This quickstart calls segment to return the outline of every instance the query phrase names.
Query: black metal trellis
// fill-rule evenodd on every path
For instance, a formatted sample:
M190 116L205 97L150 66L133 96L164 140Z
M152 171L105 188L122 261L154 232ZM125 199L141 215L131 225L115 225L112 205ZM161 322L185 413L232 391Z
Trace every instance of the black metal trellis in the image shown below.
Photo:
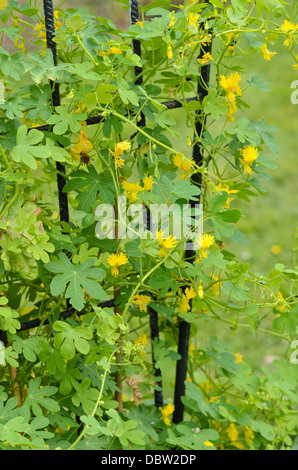
M53 4L52 0L43 0L44 11L45 15L45 22L46 36L47 48L51 50L53 56L53 60L55 67L57 64L57 55L56 44L53 40L55 33L55 26L54 19ZM69 222L69 218L68 199L67 193L64 193L63 190L65 183L65 179L62 174L65 174L65 167L60 162L56 162L57 174L58 195L60 215L60 220L65 222ZM53 108L60 106L60 97L59 84L56 82L54 85L52 96Z
M176 424L183 420L184 407L181 399L184 395L185 391L185 383L187 372L188 351L189 347L190 324L185 321L180 321L179 329L178 352L182 358L177 361L174 400L175 409L173 419ZM51 51L53 55L54 64L57 65L57 56L56 45L53 40L55 33L53 6L53 0L43 0L45 19L46 36L47 46ZM56 167L58 171L57 176L58 195L60 214L60 221L69 222L69 214L67 193L63 193L65 168L60 162L56 162ZM210 72L210 65L201 66L201 73L198 81L197 90L198 97L187 98L187 102L199 99L200 102L207 94ZM155 405L158 407L163 406L163 397L161 375L161 371L155 367L154 353L152 353L154 371L159 388L155 390ZM150 306L148 307L150 322L151 341L159 340L158 315ZM51 323L51 316L42 322L39 318L20 323L21 325L18 331L22 331L34 328L40 325L46 325ZM202 149L195 136L195 142L192 155L195 162L198 166L202 166L203 156ZM131 25L139 19L138 0L129 0L130 14ZM52 84L53 91L52 96L52 103L54 108L60 105L59 83ZM85 311L78 312L73 308L69 308L65 311L60 313L60 319L66 319L74 314L81 315L85 314ZM168 109L183 108L183 102L177 100L173 100L162 103ZM85 121L87 125L98 124L106 118L101 115L89 116ZM142 69L139 67L134 67L134 73L136 78L135 82L138 86L142 84ZM132 50L141 57L141 45L139 40L132 39ZM194 248L190 248L185 251L185 258L188 262L193 263L195 256ZM99 307L114 307L117 299L113 298L99 303ZM205 125L200 118L196 120L196 135L200 136ZM202 182L201 179L201 173L196 173L192 178L192 182L200 187ZM34 128L43 131L51 131L52 126L48 125L44 125ZM200 51L200 56L211 51L211 44ZM146 125L144 116L142 112L138 126L142 127ZM200 197L195 201L190 201L190 205L194 205L200 201ZM148 211L147 216L147 223L150 218L150 214ZM3 340L5 336L1 336L0 330L0 336Z
M163 407L162 375L160 369L156 367L156 363L154 355L154 348L153 343L155 339L159 342L159 334L158 315L149 305L148 310L150 322L150 331L152 346L152 358L154 374L157 382L157 387L154 391L155 399L155 407ZM129 0L129 6L130 20L131 24L135 24L139 19L139 15L138 0ZM143 82L142 72L142 68L135 66L134 69L134 73L136 78L135 83L137 85L141 85ZM141 59L141 45L139 40L133 39L132 42L132 48L133 52L137 54ZM144 127L146 124L146 120L144 115L141 111L141 118L138 123L138 127ZM150 232L150 210L146 207L147 228Z
M180 321L179 328L178 351L181 357L181 359L177 361L176 370L176 376L174 398L174 404L175 408L173 416L173 422L178 423L183 420L184 406L181 399L185 393L185 382L187 375L187 368L190 332L190 323L184 321ZM203 155L202 148L197 140L197 136L201 136L205 123L201 119L197 119L195 126L196 130L196 135L193 137L195 142L193 147L192 158L198 166L201 166L203 162ZM210 77L210 65L206 64L201 67L201 73L197 85L197 93L201 103L208 92L208 88ZM192 243L189 240L190 247L185 250L185 258L189 263L193 264L195 260L196 254ZM202 178L202 173L195 173L192 177L192 182L201 188ZM199 56L201 59L205 53L211 53L212 43L206 47L201 49ZM190 206L193 207L200 202L200 194L196 199L190 201ZM190 304L193 302L190 299Z

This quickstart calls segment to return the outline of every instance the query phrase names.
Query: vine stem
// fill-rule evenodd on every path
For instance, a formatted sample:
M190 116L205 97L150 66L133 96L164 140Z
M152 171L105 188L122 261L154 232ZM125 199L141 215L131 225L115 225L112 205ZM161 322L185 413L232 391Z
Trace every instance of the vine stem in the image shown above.
M167 255L166 257L165 257L152 268L148 271L146 275L142 277L142 278L136 286L132 292L131 296L129 298L123 311L122 318L124 318L131 304L132 300L134 296L138 291L141 286L144 282L156 269L160 267L171 254L173 250L171 250Z
M122 378L118 368L115 379L116 385L118 390L116 390L115 395L115 399L118 403L117 411L123 411L122 384ZM118 331L119 337L117 344L118 352L116 358L118 365L122 360L122 337L120 327ZM115 204L115 217L116 221L115 234L115 240L118 240L119 236L118 217L118 208ZM117 299L120 295L120 291L119 286L114 288L114 298ZM121 315L121 310L119 306L115 305L114 310L115 314Z
M146 137L157 145L158 145L169 151L173 154L175 153L184 156L187 161L191 162L194 167L196 168L197 172L203 173L204 172L205 174L206 170L205 169L193 163L191 159L189 159L185 156L179 151L178 151L159 141L150 135L140 127L139 127L130 120L113 110L107 110L102 108L101 110L104 114L109 113L107 114L112 114L128 124L129 124Z
M103 394L104 387L107 375L109 371L109 367L106 367L102 378L102 382L98 397L96 403L92 412L90 416L94 417L97 411L97 410L101 403L101 401ZM67 450L73 450L76 446L86 434L87 425L85 425L82 431L78 437L74 442ZM115 353L117 353L117 350L110 355L108 362L108 364L110 364Z

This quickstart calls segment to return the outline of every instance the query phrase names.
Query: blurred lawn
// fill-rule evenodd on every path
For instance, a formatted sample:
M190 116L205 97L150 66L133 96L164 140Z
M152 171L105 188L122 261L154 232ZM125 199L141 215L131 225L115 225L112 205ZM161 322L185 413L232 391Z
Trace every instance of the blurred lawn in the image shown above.
M278 262L284 263L288 269L292 267L292 252L298 212L297 197L297 120L298 106L293 105L290 100L292 92L291 83L298 78L298 73L292 68L293 60L283 45L278 46L269 46L270 50L274 49L278 53L268 63L259 55L245 56L239 64L248 72L242 76L241 88L244 89L248 80L254 75L267 82L271 92L264 92L256 88L249 88L242 98L251 105L249 110L237 113L236 118L244 116L255 121L265 118L267 123L278 128L279 132L274 134L280 149L275 158L278 169L271 172L274 181L262 183L267 191L267 196L254 198L251 203L233 202L233 207L238 207L245 216L236 227L249 238L250 244L239 247L235 245L229 247L244 262L249 262L253 271L267 275L270 269ZM198 334L199 340L197 347L204 347L209 341L210 334L216 334L232 343L235 352L240 352L254 368L271 362L274 357L283 357L285 345L278 339L260 334L254 338L248 329L234 332L221 324L211 326L207 323ZM88 0L82 5L89 11L97 15L109 17L118 26L125 27L128 23L128 12L123 11L120 4L115 1L111 2ZM185 114L183 110L174 110L172 115L177 121L178 137L173 139L173 145L179 150L189 153L186 144ZM77 0L66 0L62 8L82 6ZM269 150L265 149L264 155L271 155ZM185 140L180 138L185 134Z

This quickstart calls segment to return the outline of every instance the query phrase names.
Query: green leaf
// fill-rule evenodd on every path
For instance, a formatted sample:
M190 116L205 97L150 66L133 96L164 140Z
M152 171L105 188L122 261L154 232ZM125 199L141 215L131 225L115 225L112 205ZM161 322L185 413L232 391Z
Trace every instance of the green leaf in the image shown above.
M19 354L23 354L26 360L30 362L35 362L36 358L36 357L40 351L40 338L36 337L34 337L23 339L17 336L14 339L13 343L13 347L15 351Z
M23 443L30 443L30 441L23 437L22 433L26 433L30 428L29 424L25 422L23 417L19 416L11 419L4 424L0 424L0 441L4 442L5 441L14 446Z
M76 407L81 405L84 411L87 415L91 415L94 410L95 404L99 394L98 390L94 388L90 388L90 379L86 377L81 381L83 382L75 384L76 392L72 396L72 401Z
M114 85L111 85L108 84L104 85L99 85L96 90L95 92L89 93L85 95L83 100L82 101L88 109L92 109L96 108L98 104L108 104L113 100L113 96L112 92L116 90L118 88Z
M65 184L63 191L68 192L74 190L79 192L76 199L79 201L78 209L87 212L91 209L97 198L98 193L102 202L109 204L114 204L114 189L112 181L104 176L98 173L92 165L88 167L87 171L79 170L71 174L72 179Z
M106 272L99 268L90 268L94 265L95 259L89 259L77 266L73 265L64 253L60 253L59 256L61 262L48 262L45 266L48 271L58 274L51 282L50 287L52 295L57 296L62 294L66 287L65 297L70 299L70 302L73 307L79 311L84 307L85 302L83 288L89 296L102 300L107 296L97 281L103 279Z
M254 75L250 80L247 80L247 83L252 86L260 89L263 91L268 92L272 90L268 88L267 89L268 82L265 82L259 79L259 77Z
M60 135L64 135L69 129L73 133L79 132L81 126L81 122L85 120L87 116L83 113L74 113L70 114L67 108L63 106L59 106L54 109L58 113L52 116L46 121L50 124L54 124L53 130L55 134Z
M51 87L47 83L42 90L36 85L30 86L31 98L24 99L23 102L24 107L29 110L26 116L29 119L35 119L40 118L45 121L50 117L52 113L51 109L49 105L51 93Z
M36 416L42 416L43 412L42 408L51 411L59 411L60 407L56 401L47 397L55 394L58 390L58 388L54 386L44 386L40 387L41 383L41 378L39 377L35 379L29 381L28 392L24 405L32 409L33 414Z
M112 431L98 422L95 417L83 415L80 418L81 421L86 424L86 435L93 436L98 434L101 435L113 436L113 435Z
M56 321L53 325L53 330L60 332L55 335L54 343L56 347L60 348L61 354L65 359L70 360L74 357L76 350L86 355L89 351L90 347L88 340L92 339L92 334L90 330L84 327L72 327L69 323L61 321Z
M250 120L246 118L240 118L235 127L235 128L225 131L230 135L235 135L239 141L243 143L247 141L251 143L251 144L258 145L259 141L259 136L257 130L253 128L250 124L252 124Z
M35 129L31 130L28 134L27 126L20 126L17 131L16 140L16 145L12 151L12 157L14 161L18 162L22 162L28 166L32 169L36 169L37 165L36 158L46 158L50 156L50 151L44 146L40 146L36 145L42 141L44 136L42 132Z
M0 297L0 306L1 304L0 313L0 328L4 331L8 331L13 334L17 332L15 331L20 328L20 324L19 320L15 320L20 316L18 312L5 305L9 301L4 297Z
M63 162L69 159L69 153L62 147L54 144L56 143L50 138L46 138L46 146L50 153L51 158L55 161L62 162Z
M139 99L137 94L132 90L131 90L129 85L125 80L120 77L119 77L117 81L117 84L118 92L122 101L126 104L131 103L136 106L140 105L139 104Z
M47 49L44 57L38 52L29 53L25 65L26 65L26 69L31 75L35 83L39 84L43 79L50 80L54 82L62 79L63 75L62 69L64 66L60 64L56 65L54 64L52 51L49 49ZM23 60L23 53L22 58Z
M195 185L186 180L180 180L173 182L166 176L164 174L162 179L163 181L166 185L170 193L171 194L176 196L179 198L187 199L188 200L195 199L200 193L201 192L199 188Z
M225 98L217 95L217 91L214 89L210 89L208 94L203 100L203 104L204 110L206 114L211 114L212 117L217 120L222 116L227 114L227 111L226 102Z
M4 76L9 76L15 80L20 82L21 77L25 74L24 59L23 53L21 51L9 56L5 56L1 54L0 56L1 60L1 65L0 65L2 72Z
M173 432L172 430L168 429L168 438L165 440L172 446L187 450L216 450L215 446L211 447L206 446L203 444L207 441L213 442L218 440L219 436L216 430L210 429L200 429L197 433L186 423L182 423L177 425L176 432L178 435Z

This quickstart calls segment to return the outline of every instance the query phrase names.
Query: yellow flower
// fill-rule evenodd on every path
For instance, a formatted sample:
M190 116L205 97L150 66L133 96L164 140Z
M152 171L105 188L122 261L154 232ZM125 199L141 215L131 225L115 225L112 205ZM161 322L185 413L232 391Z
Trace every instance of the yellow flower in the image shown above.
M201 45L206 46L210 44L212 39L212 35L203 33L204 34L199 35L199 40L201 43Z
M196 350L195 346L192 344L190 344L189 347L189 353L192 357L194 355L194 351Z
M205 401L208 401L210 403L218 403L220 397L218 396L212 396L207 400Z
M178 307L180 312L183 314L185 314L190 310L190 306L189 301L187 298L184 294L182 294Z
M167 426L170 426L171 424L171 419L168 417L174 412L175 408L174 405L172 403L168 403L164 408L159 408L162 414L162 418L164 422Z
M270 52L267 47L267 42L265 42L260 48L261 53L263 57L266 61L271 61L272 56L278 53L274 52Z
M298 24L296 25L287 20L285 20L283 24L280 27L281 30L286 33L295 32L298 28Z
M111 152L114 157L116 168L120 168L124 165L124 161L120 156L124 151L129 150L130 150L131 146L130 142L126 141L122 141L115 144L114 145L114 152Z
M205 65L209 63L209 62L213 60L213 59L212 55L208 52L204 54L202 58L198 59L199 64L201 65Z
M235 55L235 47L236 45L235 44L233 45L228 46L228 48L225 55L227 56L225 57L234 57Z
M186 179L194 169L193 164L196 163L192 160L187 160L183 158L181 154L177 154L173 156L173 162L176 167L181 171L180 178L181 179Z
M82 128L78 138L76 139L75 144L71 151L72 154L74 158L80 158L85 156L89 154L88 153L93 147L92 143L88 140L87 133L83 130L84 126L82 126Z
M45 56L46 46L47 48L46 39L46 35L44 18L43 21L39 21L35 27L34 26L34 30L38 32L38 33L37 37L42 39L43 43L44 43L43 48L42 55ZM54 23L55 31L62 27L62 23L58 20L59 16L59 12L58 11L54 11Z
M282 247L279 245L272 245L270 248L271 253L275 255L280 254L282 251Z
M231 73L228 77L222 76L220 76L220 85L225 91L229 99L229 100L236 95L241 97L241 90L239 84L241 80L241 76L236 71L235 73Z
M213 295L218 296L219 296L219 289L222 285L222 283L218 281L218 277L212 274L212 280L215 281L211 286L210 288Z
M0 10L4 10L8 5L8 4L7 0L0 0Z
M206 382L202 382L200 385L200 388L207 393L212 389L212 385L211 382L207 381Z
M231 442L234 442L238 440L239 434L237 429L234 423L232 423L227 427L226 431Z
M176 22L175 17L175 11L172 11L171 13L171 17L170 22L168 26L170 28L175 25Z
M281 313L285 312L287 305L287 303L286 303L284 298L281 292L279 290L278 294L280 301L280 307L279 305L278 309Z
M236 100L236 96L241 96L242 93L239 84L241 80L241 76L237 73L231 73L228 77L220 76L220 80L219 84L224 90L226 94L226 100L228 108L228 113L227 117L229 121L234 121L233 115L237 110Z
M186 288L184 294L187 298L189 300L190 300L195 297L196 297L196 293L192 286L190 288Z
M112 46L112 47L109 48L108 53L109 54L113 54L117 55L118 54L122 54L122 50L120 48Z
M253 432L247 424L244 428L244 436L245 442L249 445L253 442L254 438L254 434Z
M199 248L199 252L200 258L207 258L207 254L205 250L206 250L212 246L214 244L215 240L213 235L211 235L204 233L203 235L200 233L197 240L197 244Z
M15 46L19 49L21 49L24 54L26 50L25 46L26 38L16 38L14 42ZM1 11L1 7L0 9Z
M200 280L198 292L198 295L200 299L203 299L204 295L203 287L202 285L202 281Z
M228 185L227 184L223 185L220 181L216 186L217 191L222 192L222 191L226 192L230 195L231 194L235 194L239 192L239 190L234 190L230 189ZM232 198L228 198L223 208L229 208L230 206L230 202L234 199Z
M173 52L172 47L170 42L169 41L167 48L167 55L168 59L172 59L173 57Z
M235 360L234 362L237 364L242 363L242 361L243 355L242 355L239 353L235 353L234 355L236 359Z
M143 347L148 343L149 339L145 333L143 333L139 335L137 339L134 340L134 343L142 347Z
M138 294L137 294L133 297L132 302L132 303L138 305L141 312L147 312L147 307L151 300L151 297L146 295Z
M208 447L214 447L214 444L210 441L208 440L204 442L204 445Z
M190 309L190 305L189 301L197 295L195 291L192 286L189 288L187 287L184 292L181 296L179 304L179 309L182 314L186 314Z
M128 258L126 254L120 253L118 254L113 254L109 255L108 260L107 260L109 265L111 266L111 272L114 277L116 277L119 275L120 271L119 267L128 263Z
M159 242L160 249L159 251L159 255L160 257L164 257L167 256L168 249L174 248L176 246L177 242L175 239L177 237L174 237L171 235L165 239L163 238L164 234L164 232L159 231L157 234L157 235Z
M190 26L194 26L196 27L199 20L200 15L198 14L200 13L189 13L188 18L187 16L187 21Z
M134 183L130 183L126 181L123 181L122 184L125 194L129 201L133 203L134 202L136 201L138 197L138 193L144 189L141 187L139 182Z
M228 57L236 55L235 54L236 38L240 35L233 32L232 32L228 34L227 35L227 40L223 39L223 40L228 47L226 54L224 54Z
M151 190L154 182L153 179L154 178L150 175L146 175L143 179L144 190Z
M241 150L240 148L241 155L242 153L243 159L242 158L241 161L245 170L248 174L252 174L252 169L251 169L253 162L257 159L259 154L257 150L254 145L250 145Z
M143 21L141 21L137 20L135 24L139 25L143 30Z
M125 151L130 149L131 147L131 145L129 141L123 141L116 144L115 145L115 150L117 153L118 151L120 155Z
M76 91L72 88L68 94L67 97L67 99L71 100L74 96L74 91Z
M280 29L285 33L287 33L291 35L293 33L298 29L298 25L296 25L287 20L286 19L282 25L281 25ZM294 40L293 37L289 36L284 42L284 45L287 46L291 46Z
M239 442L238 443L239 433L234 423L232 423L227 427L226 431L228 436L230 440L232 445L240 450L243 450L244 448L243 444Z
M35 306L31 307L26 309L24 309L21 311L21 315L25 315L29 313L35 309Z

